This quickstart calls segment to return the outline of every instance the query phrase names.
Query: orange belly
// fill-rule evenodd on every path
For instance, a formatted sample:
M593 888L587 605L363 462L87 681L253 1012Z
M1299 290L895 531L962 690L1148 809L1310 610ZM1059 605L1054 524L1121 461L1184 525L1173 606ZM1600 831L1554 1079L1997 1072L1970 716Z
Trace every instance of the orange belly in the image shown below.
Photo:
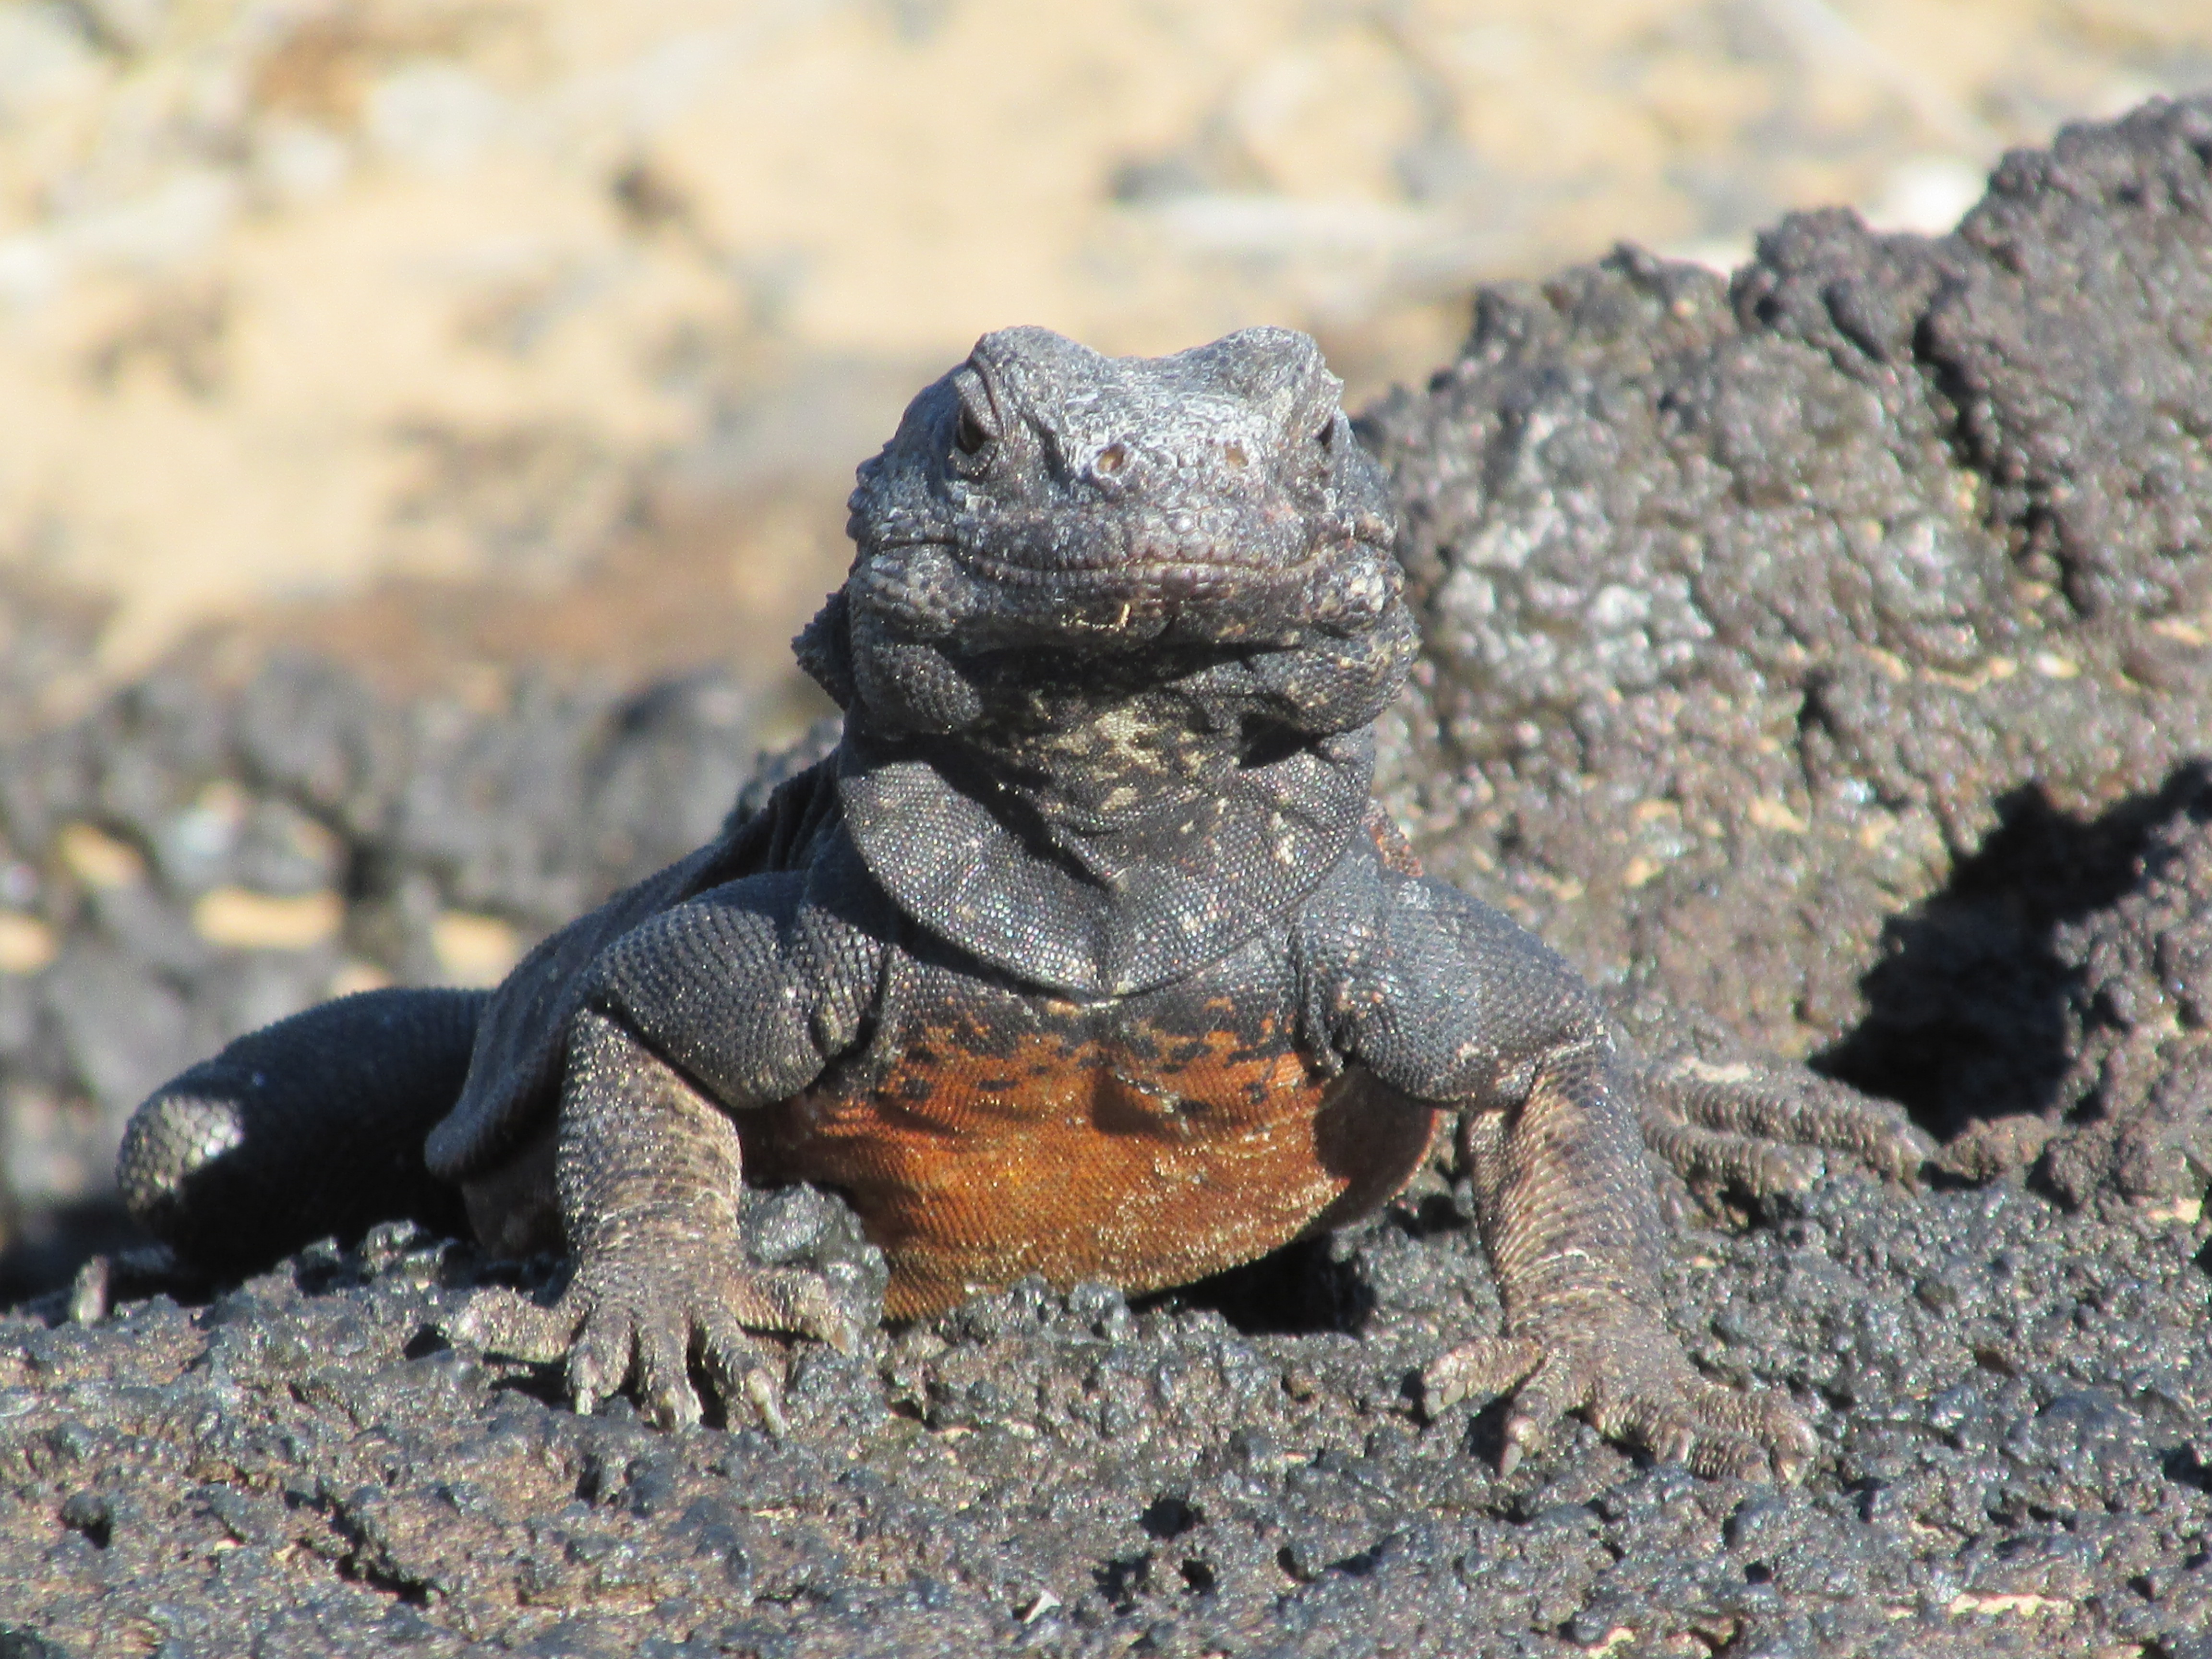
M1328 1078L1270 1032L1256 1042L1213 1036L1129 1046L1087 1043L1072 1033L1038 1030L980 1052L952 1031L921 1032L880 1084L863 1091L824 1087L767 1110L738 1114L750 1177L769 1182L804 1179L846 1192L891 1265L886 1312L895 1318L927 1315L1035 1273L1061 1289L1084 1279L1106 1281L1133 1293L1184 1283L1263 1255L1304 1232L1346 1221L1386 1200L1425 1159L1437 1115L1354 1068Z

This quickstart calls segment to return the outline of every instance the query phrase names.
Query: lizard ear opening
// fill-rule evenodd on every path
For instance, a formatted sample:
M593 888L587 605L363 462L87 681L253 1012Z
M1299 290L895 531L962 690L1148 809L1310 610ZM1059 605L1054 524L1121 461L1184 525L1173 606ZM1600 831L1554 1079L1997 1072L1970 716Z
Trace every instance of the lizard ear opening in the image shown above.
M799 667L817 682L841 709L850 709L855 693L848 629L848 606L845 591L842 587L828 596L821 608L792 643Z

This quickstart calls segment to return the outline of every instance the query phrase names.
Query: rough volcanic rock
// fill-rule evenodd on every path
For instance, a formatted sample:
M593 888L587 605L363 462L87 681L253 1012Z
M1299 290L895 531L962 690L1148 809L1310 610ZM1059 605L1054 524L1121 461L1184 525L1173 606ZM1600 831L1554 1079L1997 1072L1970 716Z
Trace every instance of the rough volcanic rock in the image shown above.
M1850 1179L1826 1184L1771 1228L1685 1237L1666 1293L1693 1354L1715 1376L1790 1389L1822 1436L1825 1463L1801 1490L1707 1480L1621 1454L1579 1425L1507 1480L1493 1474L1499 1413L1459 1407L1426 1422L1410 1404L1410 1377L1442 1334L1475 1329L1498 1310L1457 1206L1440 1191L1200 1298L1133 1310L1110 1291L1021 1286L842 1355L808 1346L792 1360L787 1433L650 1431L621 1403L586 1419L554 1403L550 1374L446 1348L428 1329L481 1270L465 1249L385 1228L353 1253L317 1249L198 1308L141 1299L99 1328L0 1319L0 1626L63 1654L231 1652L245 1631L264 1655L502 1650L553 1655L1461 1654L2185 1655L2212 1613L2206 1407L2212 1389L2204 1278L2186 1224L2063 1212L2015 1185L1917 1196Z
M2212 780L2200 771L2186 799L2148 831L2130 889L2106 908L2055 930L2053 954L2071 973L2066 1004L2069 1067L2057 1098L2066 1124L2044 1150L2043 1172L2054 1190L2077 1204L2104 1190L2124 1199L2185 1206L2201 1200L2212 1166Z
M1408 520L1402 549L1430 648L1390 787L1435 866L1508 904L1596 976L1648 987L1785 1052L1822 1049L1847 1079L1906 1100L1936 1129L2055 1099L2065 1054L2031 1011L1983 1005L1941 1036L1875 966L1902 951L1948 949L1936 916L2002 913L2028 943L2127 886L2136 843L2182 767L2212 750L2212 566L2204 516L2212 511L2212 100L2150 105L2115 125L2068 129L2049 152L2014 154L1953 236L1875 236L1842 210L1787 219L1730 283L1628 250L1550 281L1486 290L1464 354L1420 392L1395 394L1362 424L1395 477ZM1957 1089L1965 1049L1991 1042L2014 1050L2001 1088Z
M158 672L107 700L81 721L12 744L0 758L0 905L12 938L52 958L34 972L0 973L0 1146L8 1172L0 1227L15 1234L0 1263L0 1296L47 1282L86 1237L53 1202L103 1194L124 1119L154 1085L232 1037L343 990L371 983L495 977L536 937L712 836L757 763L755 706L729 681L707 675L623 694L522 679L476 707L452 696L390 703L345 672L313 658L279 657L238 688L182 672ZM83 1218L99 1232L108 1224L96 1205Z

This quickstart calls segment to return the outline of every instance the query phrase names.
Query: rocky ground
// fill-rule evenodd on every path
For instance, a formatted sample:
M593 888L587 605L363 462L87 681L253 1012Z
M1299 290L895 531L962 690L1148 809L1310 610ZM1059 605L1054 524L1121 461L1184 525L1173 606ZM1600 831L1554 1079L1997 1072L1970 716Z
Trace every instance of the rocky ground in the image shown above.
M811 1653L2068 1654L2201 1659L2212 1653L2212 1363L2204 1285L2211 718L2212 101L2159 105L2010 159L1955 234L1875 236L1842 214L1785 219L1732 279L1629 252L1540 283L1485 289L1460 359L1361 422L1398 482L1426 653L1417 690L1392 718L1386 790L1434 866L1538 924L1639 1019L1656 1006L1695 1017L1658 1040L1740 1041L1796 1054L1908 1105L1946 1142L1942 1167L1912 1193L1841 1171L1770 1212L1687 1206L1665 1288L1684 1341L1714 1376L1790 1392L1826 1450L1800 1489L1701 1481L1574 1431L1501 1481L1494 1407L1423 1417L1408 1387L1421 1358L1497 1311L1448 1170L1364 1226L1153 1305L1019 1287L844 1357L793 1353L787 1434L648 1431L621 1407L579 1420L544 1373L448 1347L432 1328L487 1268L463 1248L389 1229L191 1301L126 1296L106 1323L70 1323L65 1291L0 1322L0 1638L25 1655L258 1650ZM348 984L495 972L530 935L698 836L737 792L763 735L798 718L757 688L697 678L632 696L508 679L402 700L300 655L228 678L223 661L179 665L0 752L9 1165L93 1158L141 1088L226 1033ZM29 1291L81 1256L96 1215L19 1200L9 1268ZM763 1201L754 1228L765 1254L852 1251L836 1206L799 1193ZM14 621L27 647L64 649L75 622L27 591Z

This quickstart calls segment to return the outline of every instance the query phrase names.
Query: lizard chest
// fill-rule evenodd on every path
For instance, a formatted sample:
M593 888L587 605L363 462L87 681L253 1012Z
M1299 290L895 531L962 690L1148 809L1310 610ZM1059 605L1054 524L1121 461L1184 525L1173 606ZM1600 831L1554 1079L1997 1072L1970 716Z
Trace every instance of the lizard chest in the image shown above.
M769 1182L807 1179L848 1194L893 1269L887 1311L898 1318L927 1314L1034 1273L1060 1286L1097 1279L1133 1292L1181 1284L1262 1255L1307 1231L1346 1221L1383 1201L1408 1179L1426 1154L1436 1113L1389 1091L1358 1067L1331 1073L1302 1050L1284 1016L1196 993L1087 1006L961 980L911 1009L898 1028L888 1066L864 1081L833 1079L782 1105L740 1117L749 1173Z

